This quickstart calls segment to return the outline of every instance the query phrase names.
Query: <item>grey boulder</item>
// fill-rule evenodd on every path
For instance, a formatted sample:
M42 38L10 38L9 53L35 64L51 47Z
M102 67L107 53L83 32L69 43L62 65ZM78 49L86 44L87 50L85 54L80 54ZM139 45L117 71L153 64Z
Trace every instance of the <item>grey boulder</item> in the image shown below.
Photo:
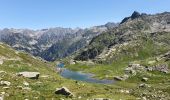
M38 79L40 74L39 72L20 72L16 75L21 76L32 79Z
M70 91L68 88L64 87L60 88L58 88L56 89L55 94L59 94L67 96L73 96L73 93L71 92Z

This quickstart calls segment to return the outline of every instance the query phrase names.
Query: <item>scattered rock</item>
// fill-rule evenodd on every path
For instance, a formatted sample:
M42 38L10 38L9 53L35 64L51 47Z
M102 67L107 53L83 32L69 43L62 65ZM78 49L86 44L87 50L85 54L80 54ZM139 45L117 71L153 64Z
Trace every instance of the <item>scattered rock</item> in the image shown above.
M21 86L17 86L18 89L23 89L23 87Z
M157 62L154 60L152 61L148 61L148 64L152 65L153 64Z
M4 64L3 63L3 60L1 58L0 60L0 65Z
M141 88L145 88L152 87L150 85L143 83L138 86Z
M32 89L29 87L24 87L21 89L30 91Z
M142 100L147 100L146 97L142 97Z
M127 68L124 69L126 70L124 70L126 74L130 74L130 75L134 76L138 73L136 72L141 72L146 71L145 67L140 65L141 64L135 64L131 63L133 64L129 64Z
M39 72L21 72L16 75L21 76L32 79L38 79L40 74Z
M79 96L78 99L81 99L83 97Z
M0 100L3 100L3 97L0 97Z
M168 73L169 72L168 65L166 64L161 64L163 65L158 65L154 67L154 70L156 70L164 73Z
M69 64L70 62L70 65L73 65L77 63L73 60L70 60Z
M44 78L49 78L51 76L47 75L42 75L39 77Z
M127 94L131 92L128 90L120 90L121 93L127 93Z
M147 71L157 71L165 73L169 73L168 65L166 64L159 64L161 65L157 65L152 67L147 67Z
M0 85L6 86L10 86L12 84L8 81L2 81L1 80Z
M170 59L170 51L166 53L165 54L160 56L161 57L156 58L159 60L157 61L164 59L165 61L169 61Z
M3 89L9 89L11 87L3 87Z
M147 82L148 80L148 78L144 77L142 79L143 82Z
M123 81L127 79L128 78L130 77L128 75L124 75L122 76L115 76L114 79L119 81Z
M43 82L38 81L34 83L37 85L41 85Z
M2 96L3 95L7 94L5 92L1 92Z
M136 68L140 67L140 64L136 64L132 63L133 64L129 64L128 67L131 67Z
M126 74L130 74L134 76L135 74L136 76L136 72L135 69L134 71L132 67L128 67L124 70Z
M0 74L5 73L7 72L4 71L0 71Z
M64 87L60 88L58 88L56 89L55 94L59 94L67 96L73 96L73 93L70 92L68 88Z
M25 81L22 83L26 86L29 86L29 83Z

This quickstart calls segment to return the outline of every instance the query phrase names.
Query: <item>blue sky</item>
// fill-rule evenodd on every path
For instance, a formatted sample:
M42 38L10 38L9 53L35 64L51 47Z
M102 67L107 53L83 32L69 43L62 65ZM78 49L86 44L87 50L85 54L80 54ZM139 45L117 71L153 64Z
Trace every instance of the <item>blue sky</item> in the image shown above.
M70 28L80 27L84 28L87 27L91 27L91 26L104 24L108 22L119 22L125 17L131 15L133 11L137 11L142 12L154 14L154 13L158 13L166 11L170 11L170 0L0 0L0 29L5 28L25 28L38 29L52 27L72 27Z

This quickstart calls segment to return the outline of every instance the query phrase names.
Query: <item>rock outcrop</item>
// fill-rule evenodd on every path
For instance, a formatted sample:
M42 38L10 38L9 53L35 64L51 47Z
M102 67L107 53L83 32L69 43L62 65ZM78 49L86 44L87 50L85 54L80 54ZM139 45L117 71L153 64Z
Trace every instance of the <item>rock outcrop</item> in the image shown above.
M58 88L56 89L55 94L59 94L67 96L74 96L72 92L70 92L70 90L68 88L64 87L60 88Z
M19 76L21 76L32 79L38 79L40 74L39 72L21 72L16 74Z

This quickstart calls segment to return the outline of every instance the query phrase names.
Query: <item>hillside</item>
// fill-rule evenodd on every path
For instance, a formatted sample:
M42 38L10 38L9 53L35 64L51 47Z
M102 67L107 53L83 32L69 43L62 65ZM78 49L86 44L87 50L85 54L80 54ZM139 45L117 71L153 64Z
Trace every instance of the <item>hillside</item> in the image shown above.
M170 74L170 52L170 26L169 21L170 17L170 13L168 12L153 15L145 14L141 14L135 11L131 16L124 19L119 26L115 28L101 34L93 38L89 45L83 49L71 56L69 59L73 58L75 63L67 64L67 68L78 71L81 71L95 74L95 77L102 79L113 79L118 80L117 85L118 83L121 87L125 87L128 89L132 90L130 93L136 96L138 96L144 100L157 100L161 99L164 100L168 100L170 92L170 86L169 82Z
M165 100L169 100L170 96L170 23L169 25L170 17L170 13L166 12L153 15L145 14L141 14L135 11L130 17L126 17L117 27L112 27L111 23L107 23L107 30L103 31L98 34L98 28L103 29L103 26L92 27L92 29L82 30L76 34L68 34L66 33L74 30L61 29L66 34L66 36L55 35L60 33L59 29L54 29L50 30L50 33L54 31L59 31L59 33L52 34L47 33L46 34L36 33L31 34L30 30L23 34L23 30L8 30L4 33L0 35L2 40L8 44L0 43L0 99L5 100L52 100L113 100ZM113 80L113 83L105 84L90 83L82 81L73 80L68 78L64 78L60 73L61 70L66 70L67 69L80 73L87 73L92 74L92 78L104 80L105 79ZM39 43L48 45L49 41L58 41L44 50L41 56L48 60L54 60L59 57L72 55L54 62L49 62L31 55L30 50L32 53L32 46L37 47L33 50L42 50L38 44L34 45L36 39L41 39L43 40ZM19 49L14 47L13 48L26 51L26 52L17 51L11 48L14 44L22 44L23 48ZM60 70L55 66L63 62L65 68ZM34 38L31 44L33 45L27 45L31 39ZM49 31L47 28L40 31ZM71 77L78 77L73 75L71 73ZM79 37L86 37L80 39ZM28 50L29 46L31 49ZM59 36L59 38L54 37ZM38 38L43 37L45 38Z
M109 29L117 26L117 24L113 23L107 23L106 25L96 26L89 28L84 29L78 28L74 29L68 28L63 28L59 27L46 29L37 30L25 29L7 29L0 30L0 41L5 43L9 45L17 50L21 50L30 53L35 56L38 56L48 61L53 61L57 59L66 57L83 47L87 45L92 38L96 36Z
M9 46L2 43L0 43L0 99L3 100L45 100L50 99L57 100L61 99L68 100L75 100L79 99L82 100L86 100L88 99L93 100L93 98L118 98L116 99L124 98L135 98L135 96L128 94L120 93L118 89L123 88L118 85L111 85L95 84L78 81L66 79L63 78L58 74L53 66L55 66L55 64L47 62L41 59L37 58L34 57L29 54L22 52L14 50L10 47ZM71 94L75 95L74 96L70 96L58 94L56 94L56 88L60 88L63 87L63 86L71 91ZM27 72L31 72L32 74L30 77L26 76L22 76L18 74L20 73L24 73ZM39 75L35 77L34 76L37 72Z
M96 37L94 37L87 47L83 50L79 52L79 54L74 58L77 60L87 60L89 59L99 61L108 61L108 59L112 60L117 59L117 55L120 53L124 53L126 55L134 56L135 54L139 55L139 51L143 48L150 49L148 48L146 47L145 43L151 43L150 45L154 46L157 48L155 49L147 52L145 53L156 55L167 52L170 48L169 47L170 40L169 42L170 23L169 25L170 17L170 13L167 12L159 14L153 15L141 14L137 12L135 12L129 17L127 17L123 20L119 26L100 35ZM132 49L132 51L124 50L124 49L128 49L127 48ZM157 49L165 49L163 50L155 50ZM121 48L124 48L122 51ZM138 48L140 47L141 49Z

